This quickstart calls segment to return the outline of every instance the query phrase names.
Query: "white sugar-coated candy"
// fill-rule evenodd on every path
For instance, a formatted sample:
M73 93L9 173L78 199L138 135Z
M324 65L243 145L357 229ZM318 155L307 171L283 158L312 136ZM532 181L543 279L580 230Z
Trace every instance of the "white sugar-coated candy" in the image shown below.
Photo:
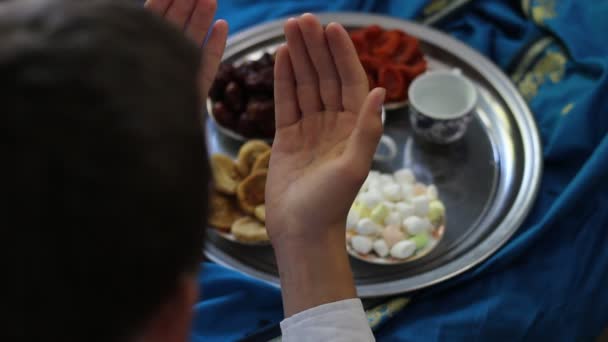
M411 235L416 235L424 233L429 231L432 227L432 225L428 219L415 216L410 216L403 221L403 225L406 231Z
M423 196L417 196L413 198L412 198L411 202L414 207L414 211L415 215L423 217L428 215L429 209L429 205L430 201L428 197L425 195L421 195Z
M395 210L396 203L390 202L392 201L386 201L386 200L381 203L386 206L390 211Z
M415 182L415 178L414 174L410 169L406 168L395 171L393 175L397 182L401 184L410 184L414 182Z
M405 200L410 200L413 196L414 188L413 190L413 185L408 183L403 183L399 185L401 186L402 198Z
M430 200L436 200L438 197L438 191L436 186L434 185L429 185L427 188L427 193L426 193Z
M390 175L386 174L381 174L379 178L381 184L388 184L395 183L395 179Z
M351 207L351 211L352 210L356 211L359 216L360 219L367 217L369 217L371 213L371 209L363 205L359 202L358 197L357 198L355 202Z
M420 183L415 183L413 189L413 194L414 198L416 196L426 195L427 193L427 188L424 184Z
M385 218L389 215L390 211L391 210L382 203L384 202L380 202L377 206L373 208L369 216L370 219L379 224L383 223Z
M395 225L399 227L401 227L401 226L403 219L402 215L398 212L397 211L393 211L388 214L384 220L384 225L386 226L391 225Z
M430 220L433 224L438 224L441 220L441 219L445 214L445 208L442 202L438 200L434 200L430 202L429 207L429 214L428 216Z
M359 193L363 193L368 191L369 187L369 178L367 178L364 182L359 190Z
M372 190L369 191L369 193L373 194L374 198L379 198L381 199L379 203L376 204L376 206L387 201L389 201L384 195L381 191L372 189Z
M374 184L374 183L378 184L379 173L376 171L370 171L370 172L367 177L363 184L361 189L360 192L364 192L368 191Z
M400 215L404 218L414 215L414 206L411 204L403 202L400 202L395 205L395 210L400 213Z
M409 257L415 252L416 248L416 244L413 242L409 240L404 240L397 243L391 248L390 253L392 257L400 259L404 259Z
M384 199L384 197L381 191L381 187L382 187L378 182L378 185L374 187L371 187L369 188L367 193L372 194L375 196L377 196Z
M400 241L406 239L406 236L400 228L401 227L397 226L389 225L383 230L382 235L383 238L389 247L389 248Z
M430 239L428 234L426 233L422 233L424 234L419 234L409 238L409 240L415 243L417 249L421 249L428 245Z
M402 198L401 187L401 186L395 183L388 183L390 184L385 184L382 189L382 192L385 198L392 201L398 201Z
M373 249L377 255L381 257L385 257L389 254L389 250L388 246L384 240L383 239L379 239L373 242Z
M362 254L368 254L372 249L373 242L372 241L369 237L356 235L358 236L351 237L351 244L354 250Z
M356 229L358 234L365 235L376 235L382 230L382 226L376 223L372 220L368 218L362 218L357 224Z
M362 205L366 207L371 209L373 208L380 203L383 199L383 198L379 193L372 191L368 191L370 192L363 193L358 196L358 202Z
M353 208L351 208L348 213L346 223L346 228L349 229L355 229L360 219L360 217L356 210Z
M379 179L380 178L374 178L370 180L368 184L368 188L367 191L378 190L382 185L382 184Z
M373 181L377 181L379 177L379 174L377 172L373 172L373 171L369 173L366 179L367 184L368 183Z

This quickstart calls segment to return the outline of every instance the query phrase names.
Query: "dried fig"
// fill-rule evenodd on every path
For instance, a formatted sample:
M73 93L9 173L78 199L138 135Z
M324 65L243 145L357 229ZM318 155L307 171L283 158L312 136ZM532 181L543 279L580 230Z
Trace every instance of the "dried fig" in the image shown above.
M233 223L242 216L242 215L236 206L233 199L227 197L217 192L213 192L211 195L211 204L209 220L209 224L214 227L223 230L229 231Z
M260 221L265 222L265 205L260 205L255 208L254 213L255 217L260 220Z
M234 222L231 227L231 232L237 240L248 242L264 242L269 240L269 238L265 226L258 221L250 217L242 217Z
M267 170L261 170L253 173L243 180L237 187L237 195L239 206L246 212L250 214L254 214L255 208L259 205L264 204L265 200L265 189L267 174Z
M236 190L241 178L234 162L227 156L220 154L214 154L211 158L211 163L213 174L215 188L220 192L225 194L232 195L236 193Z
M271 154L271 150L268 150L268 151L261 154L257 156L254 163L253 164L251 172L253 173L254 172L260 170L268 169L269 167L269 163Z
M250 140L241 147L238 154L237 161L237 169L241 176L245 177L250 174L252 167L255 162L257 157L262 154L266 152L271 150L271 147L265 142L261 140Z

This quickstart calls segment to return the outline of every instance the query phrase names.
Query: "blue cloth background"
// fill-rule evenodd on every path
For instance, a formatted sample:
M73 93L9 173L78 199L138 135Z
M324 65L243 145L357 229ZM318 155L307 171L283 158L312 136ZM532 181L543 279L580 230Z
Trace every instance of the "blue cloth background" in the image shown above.
M522 52L535 41L547 36L552 40L516 82L531 107L539 127L544 151L544 172L539 195L532 211L515 237L495 255L474 270L440 285L413 295L411 304L379 330L376 338L381 341L530 340L573 341L592 340L608 325L608 124L608 45L604 36L608 29L608 1L552 0L522 1L478 0L457 16L442 24L440 28L472 46L505 70L516 68ZM200 279L202 298L197 307L192 341L227 341L240 338L265 324L278 322L283 318L279 291L255 280L213 264L205 264ZM410 20L422 14L427 1L373 0L276 0L219 0L218 17L229 19L231 33L272 19L304 12L347 11L378 12Z

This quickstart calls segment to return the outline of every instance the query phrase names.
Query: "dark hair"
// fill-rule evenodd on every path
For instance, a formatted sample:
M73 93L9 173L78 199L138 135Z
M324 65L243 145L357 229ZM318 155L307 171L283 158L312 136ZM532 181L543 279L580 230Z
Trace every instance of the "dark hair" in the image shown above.
M197 48L180 32L138 6L115 1L31 1L20 0L0 5L0 134L4 148L2 168L9 171L1 183L8 200L3 228L10 266L2 278L8 281L12 299L2 307L14 320L8 335L30 341L116 341L129 339L176 289L180 275L197 271L201 259L209 175L197 84L200 56Z

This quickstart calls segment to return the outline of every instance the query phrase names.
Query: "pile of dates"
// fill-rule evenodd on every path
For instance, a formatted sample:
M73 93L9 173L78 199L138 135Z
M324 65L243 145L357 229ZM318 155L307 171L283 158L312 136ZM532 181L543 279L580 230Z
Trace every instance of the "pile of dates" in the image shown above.
M213 114L217 122L222 126L238 133L248 138L273 138L275 130L273 93L274 81L273 76L274 58L271 54L265 53L259 60L247 61L237 66L232 64L224 63L220 66L215 80L209 92L213 105Z

